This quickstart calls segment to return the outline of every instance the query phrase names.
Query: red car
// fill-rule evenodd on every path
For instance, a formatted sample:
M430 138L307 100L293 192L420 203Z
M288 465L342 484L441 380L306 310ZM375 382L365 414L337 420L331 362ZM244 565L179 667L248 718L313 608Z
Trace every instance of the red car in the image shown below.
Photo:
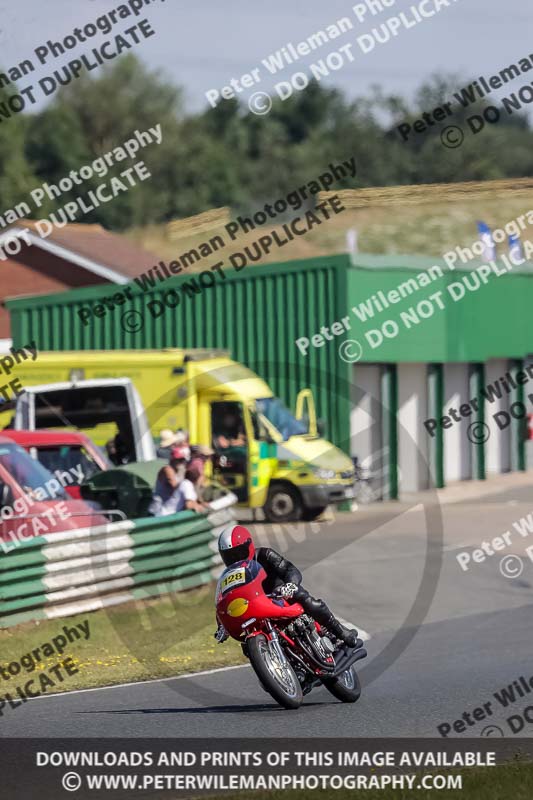
M68 481L67 475L73 472L55 476L10 438L0 435L0 555L15 549L25 540L38 536L85 528L91 528L107 524L108 520L84 501L74 499L66 493L65 488Z
M4 436L17 443L54 475L59 474L64 476L62 483L66 492L73 498L81 499L80 485L86 478L90 477L96 472L109 469L110 465L107 458L88 436L80 432L72 432L61 430L17 431L8 429L0 432L0 436Z

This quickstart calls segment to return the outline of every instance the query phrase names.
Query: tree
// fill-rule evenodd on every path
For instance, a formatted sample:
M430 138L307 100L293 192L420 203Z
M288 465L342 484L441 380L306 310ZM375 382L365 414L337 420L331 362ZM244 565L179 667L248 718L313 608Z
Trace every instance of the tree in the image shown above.
M80 120L75 112L68 104L62 102L50 106L40 113L32 116L28 119L25 152L36 174L41 181L55 185L72 170L78 171L80 167L92 160L89 147ZM54 201L46 199L40 217L54 209ZM65 198L73 199L72 193Z
M26 157L24 149L28 120L27 116L19 113L5 119L1 119L0 128L0 215L26 199L29 192L34 186L36 182L32 169ZM5 88L0 89L0 104L7 102L10 96L16 93L16 89L13 85L9 90Z
M38 145L40 126L37 121L27 150L48 175L58 176L61 170L65 174L104 155L134 136L135 131L145 132L160 125L163 139L160 145L154 143L138 151L135 161L143 161L151 174L150 179L119 195L84 218L83 222L99 222L108 228L119 229L166 219L169 209L169 174L179 135L178 117L181 112L181 91L164 80L159 73L147 70L135 56L128 55L101 71L96 79L84 73L79 79L60 90L49 108L43 113L41 121L45 132L50 131L49 141L43 141L43 148ZM104 178L96 176L77 190L84 193L131 167L134 161L118 161ZM54 122L59 122L57 136L53 130ZM69 144L69 131L72 138Z
M385 93L378 87L371 87L365 96L349 102L341 92L314 81L302 92L295 92L286 102L275 98L269 115L257 116L236 100L225 101L200 113L184 115L182 92L159 73L149 70L131 54L93 74L86 73L58 91L49 107L33 117L21 114L0 123L0 195L5 207L22 199L21 195L38 180L57 183L62 177L123 144L136 130L145 131L161 126L163 142L140 149L135 159L144 161L151 177L80 220L119 230L193 215L214 207L229 206L238 213L248 213L312 180L330 164L356 158L357 175L336 181L333 189L370 186L474 180L529 175L533 168L532 130L525 115L503 113L497 125L487 124L477 136L470 130L469 117L483 114L484 109L495 102L488 96L464 109L453 95L469 82L449 73L434 75L421 84L411 103L398 95ZM449 123L461 127L466 135L462 146L454 150L444 147L440 137L446 122L429 126L422 132L413 131L406 142L399 136L397 126L405 121L410 124L449 101L452 107ZM119 174L134 163L129 160L115 164L107 176L95 177L61 198L65 203ZM57 199L48 208L59 206Z

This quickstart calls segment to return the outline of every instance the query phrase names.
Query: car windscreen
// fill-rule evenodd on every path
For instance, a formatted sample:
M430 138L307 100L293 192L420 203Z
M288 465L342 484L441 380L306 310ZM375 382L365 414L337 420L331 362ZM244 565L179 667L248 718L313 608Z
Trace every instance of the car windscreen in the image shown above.
M61 472L66 471L71 473L74 481L78 485L88 478L92 477L96 473L101 471L100 467L86 450L82 446L76 445L57 445L53 446L37 446L39 462L47 469L53 473L57 471Z
M98 386L96 387L72 387L39 392L35 393L35 420L37 429L64 427L90 428L99 424L127 420L130 414L125 386Z
M31 458L25 450L16 445L0 444L0 463L24 491L40 490L38 499L68 499L68 496L62 488L55 488L57 481L51 473L37 461ZM50 487L49 481L53 481Z
M308 431L307 425L301 420L297 420L278 398L274 397L259 399L256 402L257 410L277 429L282 436L285 442L292 436L306 434Z
M35 393L35 426L37 430L44 429L71 428L83 431L90 431L99 425L114 424L116 432L114 446L120 457L116 463L127 463L135 460L135 443L131 415L131 411L125 386L108 386L72 387L66 389L57 389Z

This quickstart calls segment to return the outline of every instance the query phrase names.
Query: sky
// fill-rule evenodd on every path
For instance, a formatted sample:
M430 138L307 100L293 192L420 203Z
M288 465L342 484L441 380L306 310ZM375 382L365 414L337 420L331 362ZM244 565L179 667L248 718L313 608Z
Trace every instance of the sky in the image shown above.
M490 76L506 66L533 52L532 30L533 8L521 0L508 0L501 6L493 0L451 0L448 8L408 30L401 28L396 38L364 54L356 43L356 38L400 11L406 11L421 0L396 0L395 5L374 16L368 12L364 22L359 22L353 12L353 2L330 0L326 3L315 0L272 0L267 4L252 3L248 0L203 0L189 5L179 0L152 0L139 17L121 20L111 34L94 39L36 71L33 80L49 75L61 64L146 17L157 34L135 47L133 51L150 67L161 69L169 79L183 87L186 107L191 112L207 107L206 92L224 85L261 64L261 60L290 42L297 43L347 15L354 22L354 29L277 76L270 76L261 68L261 85L242 94L246 101L256 88L270 93L274 84L347 43L352 43L354 60L324 80L324 84L341 88L350 99L367 92L371 84L380 84L385 90L411 98L416 88L435 71L459 74L465 80L482 75ZM35 59L33 50L50 39L61 40L77 26L90 22L122 4L114 0L17 0L0 0L0 59L3 71L28 58ZM524 75L520 80L499 94L504 95L529 82Z

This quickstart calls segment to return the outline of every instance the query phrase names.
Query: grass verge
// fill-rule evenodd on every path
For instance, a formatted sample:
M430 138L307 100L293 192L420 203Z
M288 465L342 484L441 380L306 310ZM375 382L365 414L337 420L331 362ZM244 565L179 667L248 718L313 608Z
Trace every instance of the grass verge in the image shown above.
M440 797L450 800L530 800L533 796L533 764L514 763L490 768L466 769L460 773L463 777L463 789L449 789L439 790L435 789L405 790L400 789L368 790L298 790L263 792L252 792L247 796L252 800L318 800L364 800L392 800L423 800ZM224 794L224 800L244 800L244 793L230 795Z
M444 193L440 202L432 197L428 202L415 204L380 205L377 201L362 209L348 209L303 236L298 236L281 250L275 247L255 265L305 258L311 258L346 252L346 231L353 227L358 231L359 252L365 254L397 254L433 256L437 259L457 246L470 247L479 237L476 222L483 219L493 230L528 212L530 204L526 194L500 191L491 196L466 197L461 201L449 201ZM285 238L279 224L269 224L247 234L239 233L234 241L229 239L223 227L214 227L208 231L178 239L172 237L169 226L157 225L132 229L125 233L132 241L163 258L171 260L219 234L227 245L219 251L224 260L231 253L242 250L273 229L277 230L281 238ZM206 263L204 259L188 269L188 273L206 269ZM291 215L291 219L301 214L299 210ZM499 251L507 250L504 245L500 245ZM249 264L246 269L254 269L254 264ZM529 227L523 235L528 237Z
M78 623L89 621L89 639L80 638L67 645L62 655L55 654L38 662L35 669L30 672L23 667L19 675L1 683L2 692L8 692L41 672L45 672L68 656L72 658L78 672L46 692L64 691L158 678L173 677L185 673L243 663L245 660L237 643L229 641L219 646L212 636L216 627L214 609L214 585L178 594L173 594L147 601L129 603L116 607L62 619L33 622L0 631L0 666L6 668L11 661L19 662L24 655L63 634L63 627L75 628Z

